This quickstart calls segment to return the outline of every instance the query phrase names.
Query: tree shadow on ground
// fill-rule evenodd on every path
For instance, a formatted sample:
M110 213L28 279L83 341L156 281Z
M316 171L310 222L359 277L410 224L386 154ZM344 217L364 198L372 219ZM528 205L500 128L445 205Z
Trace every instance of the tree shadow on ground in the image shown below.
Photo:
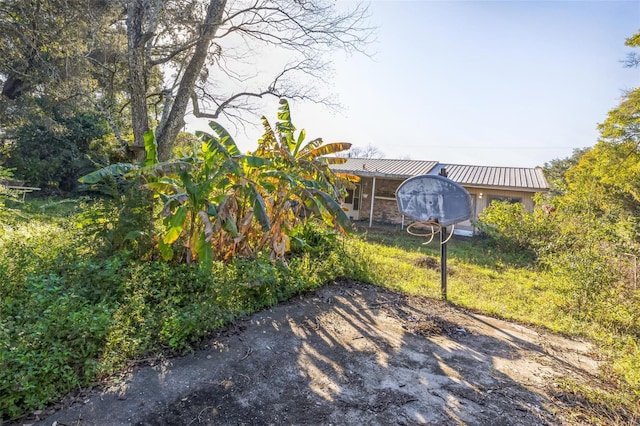
M137 425L200 424L411 424L532 425L557 424L562 423L549 408L556 404L545 392L544 384L549 385L548 378L542 377L538 385L530 380L523 382L517 368L541 366L535 374L552 376L555 365L568 369L575 367L549 355L541 345L495 328L495 324L485 324L439 301L407 297L375 287L354 283L323 287L318 292L253 316L245 321L242 330L212 342L220 349L209 354L211 367L199 376L200 383L191 383L191 389L140 418ZM167 387L166 378L159 375L154 386Z

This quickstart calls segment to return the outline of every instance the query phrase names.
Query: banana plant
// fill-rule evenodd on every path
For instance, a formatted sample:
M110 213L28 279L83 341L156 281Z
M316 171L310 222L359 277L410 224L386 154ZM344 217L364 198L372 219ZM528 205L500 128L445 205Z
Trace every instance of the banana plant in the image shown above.
M197 132L202 142L201 149L179 159L158 163L157 146L153 133L149 132L145 137L146 160L141 164L121 163L106 167L81 178L84 184L95 184L106 178L115 176L136 181L155 195L155 199L162 202L160 213L165 229L155 241L163 259L198 263L204 270L210 270L213 260L227 260L235 256L253 256L266 251L275 259L284 259L289 245L289 236L297 224L305 218L301 211L321 219L324 223L343 233L350 229L350 221L338 203L344 194L344 180L330 171L329 164L346 160L329 156L350 148L350 144L341 142L325 144L320 138L307 141L304 129L296 135L287 101L282 99L275 128L263 117L264 134L253 153L242 154L230 134L219 124L210 122L212 133Z
M109 239L116 249L127 247L132 241L134 246L142 249L141 255L148 255L154 236L153 198L150 193L139 192L142 186L157 179L159 169L166 166L158 162L157 151L157 144L153 134L150 130L144 136L146 157L141 163L118 163L107 166L79 178L79 182L89 189L102 193L121 202L116 227L110 234ZM136 201L132 202L131 193L136 193ZM132 215L136 217L132 221Z
M161 215L166 226L163 238L157 242L164 259L173 259L175 243L180 240L186 250L185 257L187 263L192 263L197 260L201 268L210 269L214 259L226 260L237 255L252 255L248 234L255 220L261 228L267 231L270 227L264 199L254 183L247 178L245 170L249 167L258 167L265 164L265 160L241 154L235 142L222 126L215 123L210 123L214 135L201 132L196 133L203 141L200 153L179 161L192 165L188 168L179 168L172 174L161 177L155 182L150 183L146 186L158 193L164 203Z
M79 182L86 185L96 185L109 179L119 178L131 181L145 180L146 177L153 174L152 171L153 167L158 164L157 149L158 151L157 143L154 135L152 131L148 131L144 136L144 140L146 156L144 162L140 164L136 163L117 163L102 168L79 178Z
M345 177L356 182L359 177L347 175L340 176L332 172L328 165L347 162L345 158L333 157L331 155L347 150L351 147L350 143L340 142L326 143L320 138L305 142L306 133L303 128L296 138L295 133L296 129L291 120L291 114L288 102L282 98L278 114L278 120L274 131L265 117L262 119L265 132L261 140L264 147L260 146L258 150L266 151L271 147L271 156L280 159L281 171L286 171L290 179L286 179L286 183L295 182L292 195L296 200L301 201L328 224L343 232L350 228L350 221L340 206L339 201L344 197Z
M341 142L325 144L321 138L306 141L306 133L303 128L296 136L296 129L291 120L291 114L288 102L283 99L280 103L277 122L274 129L265 117L261 117L264 131L254 155L271 160L271 169L262 170L257 180L261 182L262 187L268 190L270 195L264 198L269 201L268 209L272 226L271 232L264 235L257 249L269 246L273 257L283 258L289 244L289 236L297 224L302 220L302 210L320 219L326 224L343 233L350 229L351 223L338 202L344 197L344 185L346 180L330 171L329 164L344 162L346 159L329 156L348 149L352 144ZM359 179L353 175L352 180Z

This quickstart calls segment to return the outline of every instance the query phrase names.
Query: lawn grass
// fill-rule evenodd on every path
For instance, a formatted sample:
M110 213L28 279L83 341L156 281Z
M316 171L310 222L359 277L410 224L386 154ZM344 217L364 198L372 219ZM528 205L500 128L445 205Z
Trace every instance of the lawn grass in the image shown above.
M535 260L519 252L506 253L494 248L489 240L478 237L471 238L454 236L447 244L447 300L453 304L502 318L540 326L555 332L591 337L592 330L580 320L561 312L564 304L564 289L555 285L553 275L537 266ZM439 269L440 261L440 244L438 238L424 246L426 239L410 235L396 227L378 226L359 231L361 239L351 241L353 252L367 258L363 261L369 266L367 280L377 285L397 289L410 294L439 298L441 281ZM425 257L430 259L425 267Z
M607 361L602 378L612 386L605 390L578 385L568 380L558 385L594 410L591 414L595 423L606 424L610 421L640 421L640 341L638 322L639 293L613 289L598 303L575 310L567 300L567 283L561 282L549 271L537 265L534 259L519 252L506 253L494 248L490 240L480 238L454 237L447 245L448 280L447 299L452 304L477 312L538 327L571 336L585 338L596 343L601 357ZM431 244L423 245L426 239L409 235L396 227L377 226L359 230L360 239L349 240L349 245L352 255L361 257L367 268L362 280L384 287L412 294L435 298L440 298L440 247L437 236Z

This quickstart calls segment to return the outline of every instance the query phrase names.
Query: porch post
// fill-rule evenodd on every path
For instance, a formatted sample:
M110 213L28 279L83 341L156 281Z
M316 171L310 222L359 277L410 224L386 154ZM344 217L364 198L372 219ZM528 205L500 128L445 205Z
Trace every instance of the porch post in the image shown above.
M372 227L373 220L374 204L375 192L376 182L376 178L377 177L373 176L372 190L371 197L370 212L370 216L369 227Z

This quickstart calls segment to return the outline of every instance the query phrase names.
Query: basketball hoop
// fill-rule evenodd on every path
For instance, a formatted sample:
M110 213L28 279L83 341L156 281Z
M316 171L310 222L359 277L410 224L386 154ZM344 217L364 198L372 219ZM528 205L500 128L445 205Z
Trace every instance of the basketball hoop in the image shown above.
M447 178L445 169L442 169L442 173L438 175L424 175L411 178L403 182L396 191L396 197L400 213L416 221L407 227L407 232L411 235L429 238L424 244L429 244L434 238L436 234L440 232L441 260L441 291L443 300L447 298L446 244L453 236L455 224L468 219L472 216L471 197L464 187ZM430 227L431 233L416 232L419 227ZM451 225L451 231L446 237L448 225Z

